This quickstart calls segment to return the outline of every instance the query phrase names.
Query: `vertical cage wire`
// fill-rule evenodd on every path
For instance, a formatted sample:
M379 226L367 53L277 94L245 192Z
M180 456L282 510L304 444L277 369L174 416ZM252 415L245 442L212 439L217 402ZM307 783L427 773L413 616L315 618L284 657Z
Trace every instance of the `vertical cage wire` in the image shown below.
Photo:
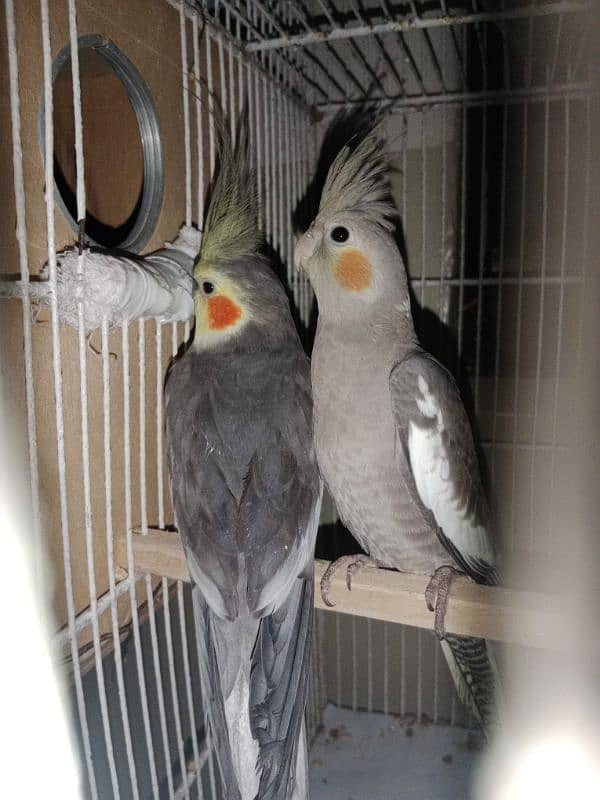
M33 375L33 363L31 317L31 303L29 293L29 262L27 248L28 241L25 202L21 132L21 124L16 34L13 1L9 0L5 5L6 17L10 91L11 129L13 160L13 179L16 219L16 236L18 244L21 293L27 420L29 475L32 515L33 550L36 555L35 569L37 578L41 580L43 573L39 561L42 548L37 433L35 414L35 391ZM42 5L42 15L47 21L47 11Z
M166 778L169 797L173 800L174 794L174 784L172 764L170 757L169 738L168 734L163 682L156 622L153 581L151 576L148 572L144 578L150 633L153 671L157 694L157 698L164 763L166 768ZM149 528L148 515L147 472L146 425L146 322L143 318L138 321L138 369L139 391L139 443L140 509L142 535L147 533Z
M516 534L516 510L515 499L517 487L518 425L518 412L520 373L521 325L523 294L523 281L525 266L526 210L526 202L528 143L529 104L525 104L523 111L524 117L523 122L522 155L521 210L519 248L519 273L517 311L517 323L515 365L514 371L515 377L513 400L513 415L512 460L511 470L512 472L511 489L510 526L510 548L514 550ZM530 19L528 26L528 72L527 83L531 85L532 76L531 65L531 60L533 49L533 21Z
M75 626L75 609L73 589L68 510L64 434L64 418L61 367L61 356L59 326L56 295L54 290L51 299L51 327L57 455L59 479L60 513L64 571L70 645L79 719L88 774L89 787L93 800L98 796L92 759L90 739ZM54 184L53 167L53 91L51 73L50 24L47 0L41 0L42 40L44 74L45 170L46 190L45 194L49 280L56 290L56 266L54 215L54 198L52 188ZM16 49L16 39L11 45Z
M131 422L129 345L129 325L122 323L122 353L124 448L125 516L125 528L128 571L130 576L134 575L135 571L132 536L133 525L132 472ZM158 799L158 779L149 711L148 694L144 669L136 587L136 583L132 580L130 584L129 594L136 665L136 674L140 695L147 757L153 798Z
M114 562L114 533L112 521L113 512L112 503L111 435L110 392L110 357L108 323L104 317L101 332L103 387L103 418L105 503L107 558L109 593L111 597L111 613L112 631L119 700L132 797L135 799L139 797L138 783L131 734L126 690L124 677L117 604L115 593L116 586Z

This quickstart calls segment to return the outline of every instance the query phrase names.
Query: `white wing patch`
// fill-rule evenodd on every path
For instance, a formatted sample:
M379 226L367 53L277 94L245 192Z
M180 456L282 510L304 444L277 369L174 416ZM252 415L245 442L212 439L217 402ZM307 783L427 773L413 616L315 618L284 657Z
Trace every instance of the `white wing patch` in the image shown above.
M417 489L422 502L432 512L437 523L447 537L464 556L482 560L490 564L494 564L494 555L487 531L483 526L474 524L473 520L465 516L466 509L461 506L460 499L456 497L450 469L450 463L444 439L445 427L443 412L437 399L422 376L418 376L418 386L421 396L416 398L417 405L422 414L435 422L431 427L423 428L411 422L408 434L408 445L410 462Z

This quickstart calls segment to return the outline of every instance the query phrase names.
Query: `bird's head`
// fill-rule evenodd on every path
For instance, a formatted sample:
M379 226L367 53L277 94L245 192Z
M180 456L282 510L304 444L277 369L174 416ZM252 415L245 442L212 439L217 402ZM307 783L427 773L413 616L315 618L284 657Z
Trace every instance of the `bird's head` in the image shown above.
M406 275L399 250L393 236L395 209L390 198L386 175L387 167L383 154L383 145L378 129L374 129L353 151L348 144L341 150L331 166L323 189L318 214L307 232L298 239L295 250L295 265L307 273L317 297L320 316L334 320L353 320L359 317L379 317L408 300Z
M265 258L260 255L263 237L258 227L256 216L256 185L248 157L247 126L243 117L238 130L236 146L233 151L227 131L223 129L218 172L214 182L204 225L201 249L194 268L195 289L194 296L196 322L193 346L194 350L204 350L223 344L244 348L253 346L267 338L272 339L287 335L292 324L286 295Z
M252 316L246 294L236 278L235 274L224 265L205 265L199 264L194 272L197 286L194 297L196 322L195 335L195 342L204 348L223 341L239 333Z

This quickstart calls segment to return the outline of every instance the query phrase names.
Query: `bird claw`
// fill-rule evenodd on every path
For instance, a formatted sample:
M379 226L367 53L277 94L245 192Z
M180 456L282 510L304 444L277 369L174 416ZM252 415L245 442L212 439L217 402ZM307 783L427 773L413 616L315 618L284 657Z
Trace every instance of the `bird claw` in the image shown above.
M329 593L333 576L341 568L346 568L346 584L349 591L351 591L352 576L360 569L365 566L379 566L374 560L363 554L358 554L350 556L344 556L331 563L326 570L321 579L321 594L324 604L332 609L336 604L329 600Z
M428 584L425 591L425 599L428 610L435 613L434 622L434 630L439 639L443 640L446 636L445 619L451 583L454 576L458 571L449 566L444 566L439 568L435 571Z
M427 607L430 612L434 612L435 608L435 598L437 586L434 582L435 580L435 574L434 574L428 584L425 591L425 599Z

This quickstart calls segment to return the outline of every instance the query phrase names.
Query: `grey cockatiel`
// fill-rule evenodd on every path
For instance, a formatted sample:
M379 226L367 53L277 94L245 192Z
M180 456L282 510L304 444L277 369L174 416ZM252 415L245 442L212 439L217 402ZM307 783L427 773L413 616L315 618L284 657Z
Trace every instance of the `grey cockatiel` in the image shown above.
M405 267L392 234L394 210L387 190L383 145L375 129L354 151L345 146L332 164L322 194L318 215L295 249L296 265L307 271L317 297L319 313L312 363L315 445L319 467L345 525L377 565L434 576L425 595L429 608L436 611L435 626L461 698L487 728L495 716L495 672L484 640L445 634L443 619L452 571L461 571L481 583L494 583L497 579L489 513L482 486L471 430L453 377L418 344L412 320ZM342 560L348 568L348 586L355 568L371 559L350 557ZM325 601L332 568L323 581Z
M172 499L192 581L205 701L227 800L304 800L308 795L304 719L313 611L313 552L322 491L312 447L312 409L309 364L297 336L284 290L259 251L261 240L255 221L255 203L244 138L240 133L235 154L225 142L221 154L221 167L213 192L195 273L195 337L184 355L172 365L166 384L166 414Z

